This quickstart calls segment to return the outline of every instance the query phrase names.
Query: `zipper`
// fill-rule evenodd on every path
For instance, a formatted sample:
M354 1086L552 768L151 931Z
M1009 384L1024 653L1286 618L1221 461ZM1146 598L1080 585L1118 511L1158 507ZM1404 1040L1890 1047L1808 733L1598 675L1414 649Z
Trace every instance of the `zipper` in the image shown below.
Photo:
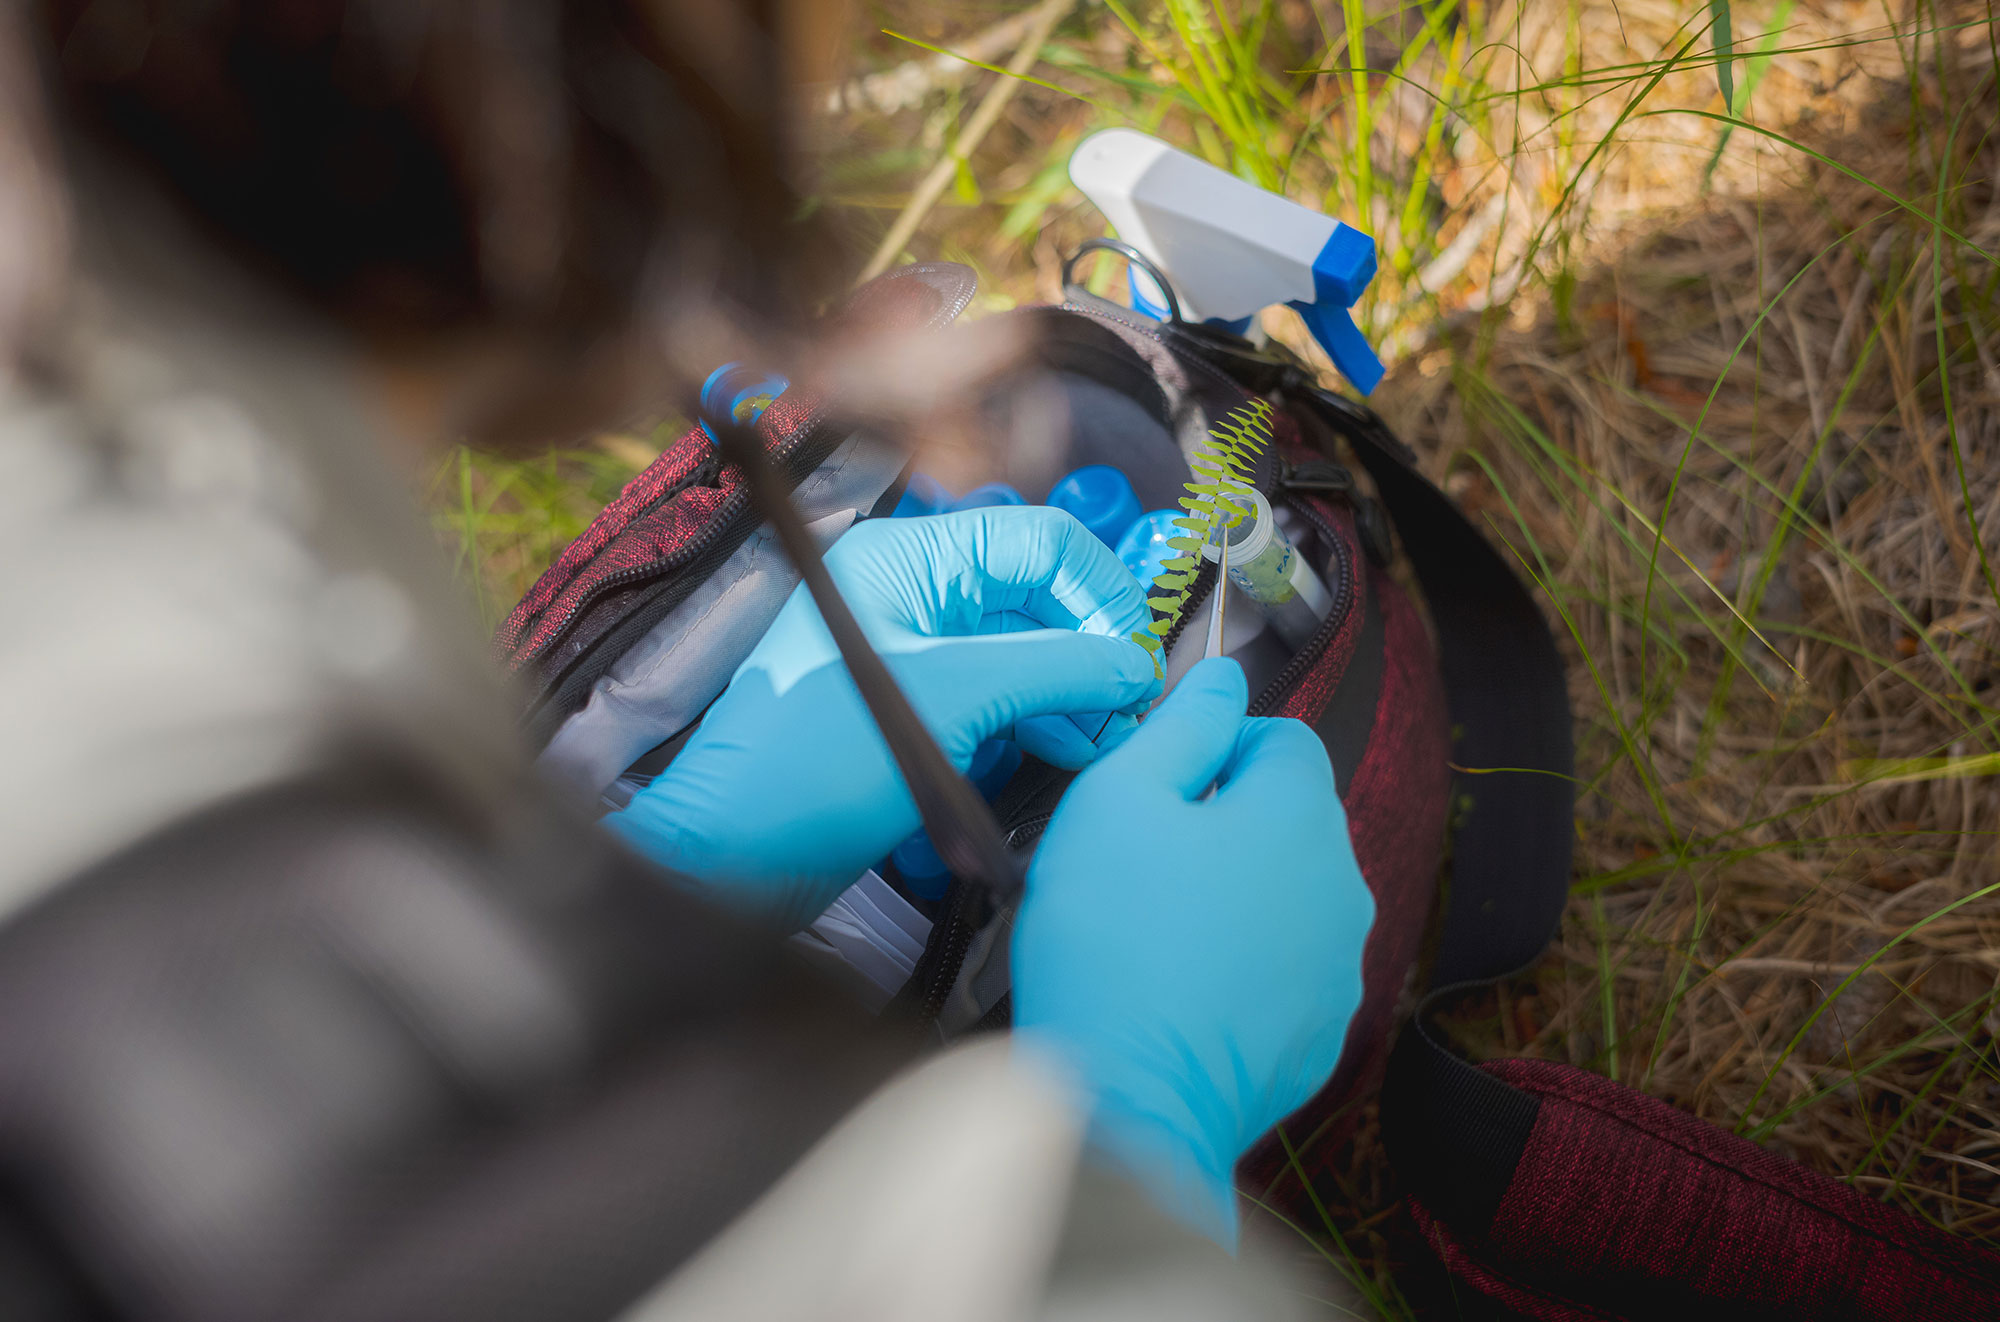
M1356 577L1351 553L1347 543L1311 503L1283 494L1284 503L1308 522L1332 548L1339 577L1334 607L1308 642L1286 665L1249 706L1247 715L1264 716L1276 707L1290 687L1294 686L1320 658L1344 624L1352 609L1356 594ZM1280 491L1323 489L1303 484L1293 486L1280 477ZM1347 486L1352 489L1352 480L1349 476Z
M963 902L961 897L942 918L947 928L943 945L939 947L936 971L928 980L918 1014L918 1022L927 1025L935 1025L949 996L961 973L971 943L976 934L962 916ZM955 893L963 891L963 884L954 881Z
M934 1024L942 1011L944 1003L959 980L970 944L976 935L962 919L962 906L955 902L950 911L941 918L946 930L933 973L927 980L919 1011L921 1023ZM1053 812L1044 812L1025 819L1009 829L1005 838L1005 846L1011 850L1023 848L1038 840L1053 817Z
M697 561L734 533L739 543L751 529L738 527L749 508L748 485L739 485L721 502L699 533L668 556L609 575L598 583L591 593L576 603L538 656L546 656L555 650L562 633L598 601L610 592L672 573ZM815 408L792 437L770 455L795 488L838 444L839 432L828 424L829 412ZM523 713L523 723L531 725L545 707L565 694L569 677L594 649L594 644L565 665L560 673L547 677ZM648 514L693 486L692 479L648 508ZM712 460L696 471L721 471L720 464Z
M1062 310L1088 316L1156 340L1185 365L1198 367L1214 379L1241 393L1246 400L1256 396L1251 391L1208 358L1197 345L1176 344L1156 329L1141 325L1084 304L1066 301L1058 307Z
M1034 842L1042 835L1053 816L1052 812L1038 814L1027 819L1010 829L1005 842L1008 849L1017 849Z
M607 590L628 585L682 566L710 548L748 505L749 491L746 484L737 486L698 534L669 556L608 575L589 596L574 605L559 627L564 627ZM792 465L809 441L824 441L818 434L827 420L825 409L814 409L795 435L769 455L772 461L797 481L807 475ZM701 477L719 478L722 467L718 459L713 456L690 474L690 478L666 493L639 517L652 513L695 486L709 484L700 481Z

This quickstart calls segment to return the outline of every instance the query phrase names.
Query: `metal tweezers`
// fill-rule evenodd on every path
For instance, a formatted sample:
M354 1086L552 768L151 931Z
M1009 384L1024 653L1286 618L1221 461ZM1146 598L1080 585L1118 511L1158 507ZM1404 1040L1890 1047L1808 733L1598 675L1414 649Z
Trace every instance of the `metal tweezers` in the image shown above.
M1224 608L1227 592L1228 557L1230 538L1229 528L1225 527L1221 535L1216 583L1212 596L1214 607L1210 616L1202 659L1223 655L1223 638Z

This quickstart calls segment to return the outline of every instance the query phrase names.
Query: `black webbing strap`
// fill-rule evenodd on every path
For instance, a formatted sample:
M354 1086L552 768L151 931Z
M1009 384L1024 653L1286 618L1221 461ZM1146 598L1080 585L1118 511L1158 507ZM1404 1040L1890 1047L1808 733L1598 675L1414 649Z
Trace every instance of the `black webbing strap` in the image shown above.
M1372 478L1424 593L1439 641L1458 772L1452 789L1459 809L1447 903L1433 986L1392 1056L1382 1109L1385 1143L1401 1176L1430 1208L1469 1234L1483 1233L1504 1194L1535 1120L1538 1100L1473 1067L1455 1054L1428 1018L1431 1005L1468 985L1496 978L1536 960L1554 934L1567 898L1573 838L1573 744L1564 667L1539 609L1513 568L1450 499L1414 467L1413 457L1369 409L1313 389L1299 396L1347 440Z
M1536 959L1552 937L1567 897L1573 842L1573 747L1565 670L1540 610L1512 567L1450 499L1412 465L1410 454L1372 413L1338 396L1314 390L1310 402L1350 443L1375 484L1421 586L1437 633L1458 766L1453 793L1459 807L1447 910L1433 982L1439 985L1492 979Z

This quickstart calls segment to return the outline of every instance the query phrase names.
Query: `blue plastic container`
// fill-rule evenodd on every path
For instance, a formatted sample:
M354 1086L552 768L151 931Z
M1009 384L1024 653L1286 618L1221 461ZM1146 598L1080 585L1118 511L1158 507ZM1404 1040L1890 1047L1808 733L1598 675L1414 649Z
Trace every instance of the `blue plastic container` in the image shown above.
M949 506L953 512L980 508L1000 506L1018 506L1028 504L1019 492L1006 483L992 482L974 488Z
M920 472L912 472L905 489L890 517L913 517L934 514L949 508L953 499L949 492L933 479Z
M969 778L989 802L995 799L1022 764L1023 756L1017 744L1010 740L990 739L981 744L976 750L968 774Z
M926 832L919 830L896 847L890 856L895 869L911 893L927 900L942 899L952 878L949 869L937 852ZM995 799L1021 765L1024 756L1013 741L994 739L982 743L976 750L967 776L988 802Z
M932 845L927 833L919 831L897 846L891 856L893 867L906 888L918 898L935 901L941 899L948 890L951 879L950 870Z
M1075 470L1061 478L1051 490L1046 504L1069 512L1109 547L1115 548L1126 531L1141 516L1140 506L1129 481L1119 469L1106 465L1089 465Z
M1119 558L1141 583L1148 585L1161 573L1164 562L1177 556L1179 552L1167 544L1169 539L1183 534L1184 530L1177 528L1172 521L1183 514L1178 509L1163 509L1144 514L1134 521L1121 538L1115 549Z

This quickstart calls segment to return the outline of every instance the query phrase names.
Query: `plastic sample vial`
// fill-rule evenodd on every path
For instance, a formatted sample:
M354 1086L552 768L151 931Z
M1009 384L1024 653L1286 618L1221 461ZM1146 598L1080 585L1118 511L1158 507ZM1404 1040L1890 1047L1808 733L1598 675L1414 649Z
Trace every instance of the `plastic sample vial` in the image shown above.
M1234 528L1218 532L1202 550L1208 561L1220 560L1220 536L1229 536L1228 578L1259 608L1282 639L1295 648L1305 646L1331 609L1332 600L1324 585L1280 528L1267 499L1253 488L1248 494L1254 506ZM1244 496L1233 497L1240 504Z
M1108 465L1088 465L1077 469L1059 479L1051 490L1046 503L1071 514L1108 546L1116 548L1121 537L1140 515L1140 507L1130 482L1120 470Z
M1149 587L1162 571L1163 562L1179 555L1178 551L1168 545L1169 539L1184 534L1173 522L1184 513L1178 509L1161 509L1141 515L1129 526L1115 547L1116 554L1128 570L1143 584Z

